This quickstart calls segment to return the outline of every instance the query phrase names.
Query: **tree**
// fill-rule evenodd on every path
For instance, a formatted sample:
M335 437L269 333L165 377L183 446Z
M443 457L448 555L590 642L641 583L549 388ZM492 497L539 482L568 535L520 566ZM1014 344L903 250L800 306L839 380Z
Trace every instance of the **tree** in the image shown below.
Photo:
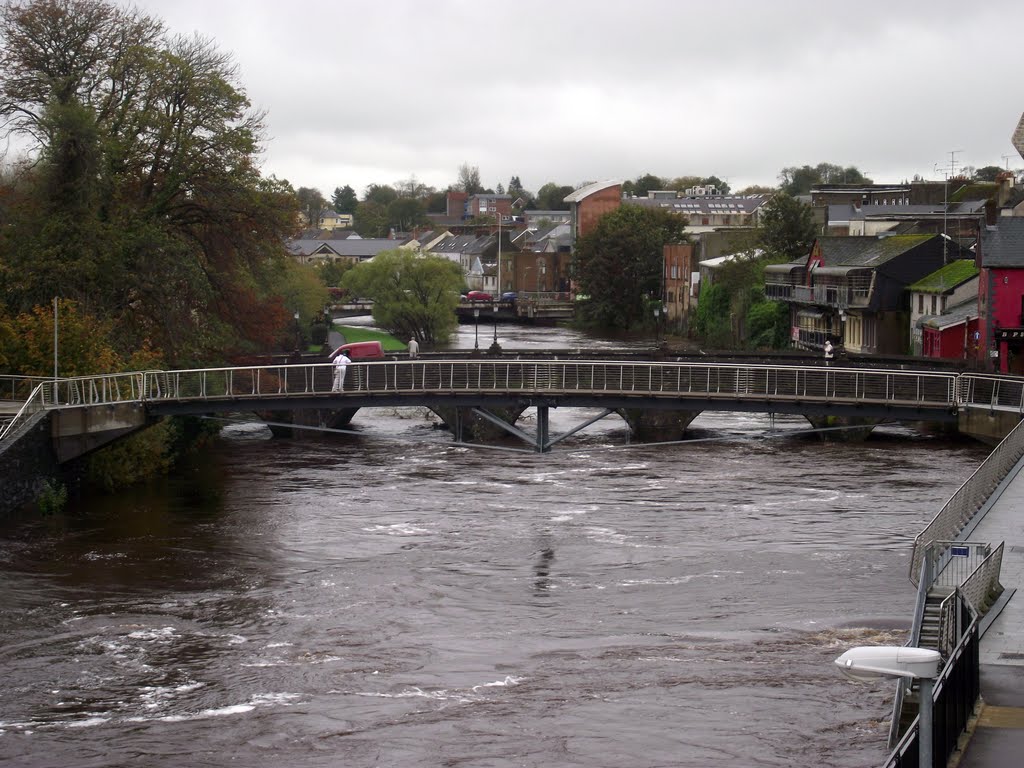
M331 260L318 265L318 275L322 285L328 288L335 288L340 287L344 274L354 266L350 261L344 260Z
M792 196L810 193L812 185L821 184L871 184L871 180L863 175L855 166L843 167L838 165L826 163L820 163L815 167L805 165L799 168L794 166L783 168L779 175L781 183L780 190Z
M358 204L354 217L354 229L361 237L378 238L387 236L389 231L389 216L387 204L373 201L365 201Z
M434 192L434 188L428 186L418 181L414 174L409 178L395 183L394 188L399 197L418 199L424 199Z
M425 221L425 210L421 199L406 197L399 197L390 203L387 208L389 225L398 231L408 232Z
M760 229L760 246L764 251L769 262L777 263L796 259L807 254L817 235L817 231L812 209L781 191L764 205L759 215Z
M692 188L703 184L703 178L698 176L680 176L666 182L666 189L672 189L680 193L685 193L685 191Z
M463 279L460 267L448 259L432 256L420 256L404 248L379 253L372 260L360 263L343 276L342 286L354 295L372 299L374 303L373 316L376 324L399 338L414 338L428 349L448 340L457 323L455 312Z
M346 185L343 187L336 187L332 196L332 204L335 211L344 214L354 214L358 203L358 199L353 187Z
M315 228L319 228L322 217L327 208L327 202L320 191L312 188L300 187L296 192L299 208L305 217L309 227Z
M293 321L280 329L278 345L286 349L293 349L297 332L304 342L308 337L308 330L316 317L320 316L329 296L327 289L321 280L316 267L287 259L281 266L277 282L282 303ZM296 311L299 315L299 320L294 321Z
M747 196L761 194L773 194L778 191L776 188L767 186L754 184L755 185L750 185L738 191L736 194L743 196Z
M536 198L536 205L541 210L568 210L569 206L563 199L575 190L570 186L559 186L552 182L544 184L538 191Z
M662 190L666 188L666 181L660 177L648 173L640 176L635 180L631 181L626 181L623 185L622 190L624 194L634 195L638 197L646 197L649 190Z
M663 210L631 205L624 205L600 218L595 229L578 240L573 264L574 276L580 293L589 297L583 308L584 319L601 327L624 329L646 324L648 315L646 308L650 300L659 300L663 294L663 245L689 242L685 232L686 218Z
M989 182L995 182L998 175L1007 171L999 166L986 166L981 168L976 169L973 176L974 180Z
M730 191L730 185L725 181L713 175L702 179L702 186L716 188L721 195L728 195Z
M386 185L370 184L366 189L364 195L364 202L368 202L377 203L386 206L398 198L398 194L392 186Z
M471 166L467 163L464 163L459 167L458 176L457 188L469 195L477 194L483 191L479 169L477 166Z
M282 242L293 230L297 208L294 192L286 183L260 178L257 163L263 131L262 114L251 110L231 58L200 37L165 37L161 22L102 0L34 0L4 6L0 16L0 111L7 133L29 144L41 161L12 203L0 243L0 297L17 312L49 301L57 284L63 297L79 300L92 313L111 320L111 337L123 351L153 343L176 365L222 359L233 351L265 343L283 317L272 281L273 266L285 257Z

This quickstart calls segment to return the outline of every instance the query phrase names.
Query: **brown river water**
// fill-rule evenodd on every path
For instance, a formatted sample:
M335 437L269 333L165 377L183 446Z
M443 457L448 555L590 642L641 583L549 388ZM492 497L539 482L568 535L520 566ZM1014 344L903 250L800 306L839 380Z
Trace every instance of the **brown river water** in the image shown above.
M979 444L924 436L902 426L881 427L865 444L828 443L805 437L763 439L770 420L758 414L704 413L691 427L692 442L659 446L627 445L623 422L606 418L545 455L458 446L420 408L357 413L357 434L274 439L255 424L230 425L217 445L172 477L131 491L74 502L62 515L0 523L0 766L488 766L874 766L883 760L893 685L848 683L831 662L850 645L904 642L915 598L907 573L910 541L987 453ZM585 411L552 410L553 434L582 422ZM784 417L773 422L781 430L806 428L801 418ZM555 331L561 347L578 341ZM472 327L458 341L473 344Z

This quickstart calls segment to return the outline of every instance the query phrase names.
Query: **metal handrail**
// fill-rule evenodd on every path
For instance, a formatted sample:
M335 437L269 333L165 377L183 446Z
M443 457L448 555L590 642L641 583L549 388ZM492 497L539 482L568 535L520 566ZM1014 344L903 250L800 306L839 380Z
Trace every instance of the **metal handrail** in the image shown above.
M909 569L909 577L912 583L917 584L925 550L936 541L954 541L959 533L988 500L994 490L1024 455L1024 421L1020 421L1006 436L951 497L924 529L915 537Z
M45 409L44 394L47 384L37 384L25 402L11 420L0 427L0 442L19 431L31 415Z
M969 603L979 616L983 616L989 608L986 604L991 596L1002 591L1002 586L999 580L1001 572L1001 564L1005 541L1000 543L977 567L970 576L965 579L959 588Z
M351 364L345 391L375 394L442 392L533 392L575 394L611 393L663 397L749 398L757 400L862 403L950 408L956 406L957 374L814 366L752 365L728 363L600 361L473 360L437 359L416 361L383 361ZM330 393L330 363L300 365L281 365L138 372L63 379L56 383L50 407L159 399L209 400L274 395L293 396Z
M962 405L996 410L1024 413L1024 378L973 373L965 373L960 375L958 400Z
M978 617L971 612L969 624L958 632L956 643L945 658L943 668L933 685L933 702L945 701L941 709L937 706L932 726L941 730L938 741L942 749L935 749L935 755L945 765L953 746L965 728L979 693L978 650ZM897 768L901 766L916 765L918 732L920 715L917 715L893 748L885 764L885 768ZM950 707L948 699L964 695L970 702L956 702ZM958 589L949 597L957 597L966 603L966 599ZM899 718L899 709L893 716Z

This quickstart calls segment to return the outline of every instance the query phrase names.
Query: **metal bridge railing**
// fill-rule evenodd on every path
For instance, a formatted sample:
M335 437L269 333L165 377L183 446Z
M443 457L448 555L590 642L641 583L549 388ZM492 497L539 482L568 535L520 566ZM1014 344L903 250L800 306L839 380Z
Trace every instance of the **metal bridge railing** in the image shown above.
M969 407L984 408L1024 413L1024 379L1013 377L969 373L960 375L958 384L959 388L958 400L961 404Z
M34 389L40 384L53 381L53 378L30 376L0 375L0 401L24 402L28 400Z
M8 437L15 438L29 421L30 417L34 414L45 409L44 396L45 384L36 384L29 394L16 414L8 421L0 424L0 445Z
M521 360L438 360L350 363L344 391L376 394L460 392L570 394L612 393L655 397L748 398L762 400L802 400L942 408L956 407L956 374L837 368L665 362L546 361ZM60 381L60 406L127 399L213 400L323 394L331 392L331 364L310 364L145 372L108 377L87 377Z

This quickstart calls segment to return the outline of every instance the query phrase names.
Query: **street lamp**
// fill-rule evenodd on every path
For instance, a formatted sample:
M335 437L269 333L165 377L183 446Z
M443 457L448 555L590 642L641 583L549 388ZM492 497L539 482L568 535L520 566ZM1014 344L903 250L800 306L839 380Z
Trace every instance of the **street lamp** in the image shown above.
M477 353L479 352L479 336L478 332L479 328L479 319L480 311L478 307L474 307L473 312L475 323L475 335L474 352Z
M932 768L933 698L933 686L939 670L940 652L930 649L902 646L862 646L849 649L833 661L844 674L855 680L861 681L882 677L916 678L920 680L918 747L920 768Z
M660 318L662 311L661 307L657 304L653 309L654 319L655 317L656 333L656 344L660 345Z
M296 310L293 315L295 322L296 340L295 349L298 353L301 349L301 335L300 318L300 314L298 310Z
M492 346L489 351L492 353L500 352L500 347L498 343L498 337L497 333L499 305L496 301L493 305L494 319L493 317L494 330Z

